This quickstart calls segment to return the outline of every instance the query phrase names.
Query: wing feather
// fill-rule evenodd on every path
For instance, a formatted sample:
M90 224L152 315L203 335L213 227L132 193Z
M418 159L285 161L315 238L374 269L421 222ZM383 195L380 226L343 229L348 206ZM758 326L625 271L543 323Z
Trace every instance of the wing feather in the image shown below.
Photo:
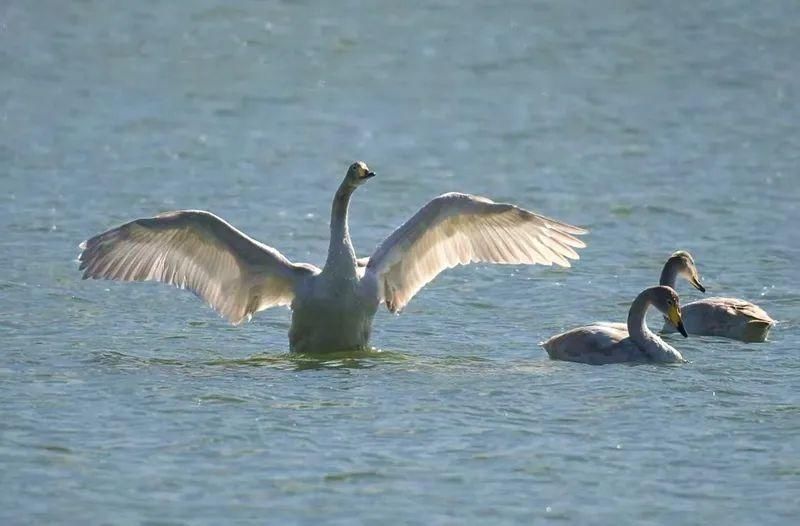
M205 211L183 210L135 220L91 238L81 244L80 265L84 279L106 279L124 281L160 281L190 290L208 303L221 315L234 324L240 323L256 312L274 306L290 304L294 296L295 285L305 276L320 272L315 267L305 264L293 264L275 249L252 239L215 215Z
M542 216L509 204L497 203L482 197L451 192L433 199L378 246L367 264L367 273L372 273L388 309L393 312L400 311L420 289L442 271L457 265L475 262L486 262L502 264L535 264L569 266L569 259L579 259L575 248L585 248L584 242L574 236L587 233L584 229Z

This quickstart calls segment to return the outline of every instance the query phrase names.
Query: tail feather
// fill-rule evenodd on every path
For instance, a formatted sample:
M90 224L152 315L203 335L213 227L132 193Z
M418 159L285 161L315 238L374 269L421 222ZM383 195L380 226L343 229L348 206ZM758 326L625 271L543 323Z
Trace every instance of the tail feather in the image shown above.
M774 322L761 320L751 320L745 325L742 336L742 340L746 342L764 342Z

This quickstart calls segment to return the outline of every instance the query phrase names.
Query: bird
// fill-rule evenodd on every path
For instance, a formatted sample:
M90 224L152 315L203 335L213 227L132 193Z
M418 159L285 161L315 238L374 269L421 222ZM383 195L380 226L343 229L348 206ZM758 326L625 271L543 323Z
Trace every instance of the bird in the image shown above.
M126 281L162 281L193 292L234 325L250 320L254 313L283 304L292 310L289 338L290 352L309 353L368 350L373 319L381 302L392 313L399 313L419 290L447 268L475 262L571 266L569 260L580 259L576 250L586 246L578 237L587 230L512 205L465 193L446 193L431 200L376 247L370 257L357 260L348 227L348 207L355 191L376 175L363 160L350 165L332 200L330 225L330 242L326 261L322 269L308 263L293 263L277 250L250 237L211 212L198 210L179 210L129 222L83 241L78 261L84 278Z
M651 305L667 316L686 338L687 334L682 322L678 295L672 288L664 286L656 286L645 289L637 296L630 307L626 325L598 322L590 325L578 327L551 337L541 344L551 359L584 363L594 365L628 362L646 362L679 363L686 362L679 351L665 342L648 328L645 320L646 312Z
M682 316L685 329L689 334L701 336L719 336L751 343L765 341L770 330L776 323L761 307L743 299L723 297L713 297L690 302L682 307ZM685 277L700 292L705 292L705 288L700 282L693 257L686 251L676 251L666 262L661 273L660 284L675 288L677 276ZM675 332L675 327L666 319L662 332L667 333Z

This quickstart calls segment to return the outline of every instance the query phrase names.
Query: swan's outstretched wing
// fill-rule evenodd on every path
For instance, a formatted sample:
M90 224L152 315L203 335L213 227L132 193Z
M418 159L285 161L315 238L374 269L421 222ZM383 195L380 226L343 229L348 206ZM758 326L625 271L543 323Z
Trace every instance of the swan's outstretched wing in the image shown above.
M274 306L290 304L294 296L295 284L305 276L319 272L314 266L303 264L293 264L275 249L252 239L215 215L204 211L186 210L166 213L150 218L138 219L98 235L81 243L80 270L84 271L83 278L106 279L126 281L160 281L193 291L233 324L238 324L256 312Z
M377 280L380 298L391 312L400 311L420 289L445 269L473 262L487 262L505 264L535 264L569 266L568 258L578 260L578 255L573 248L581 248L586 245L574 236L586 233L584 229L553 220L509 204L495 203L486 198L458 193L448 193L433 199L378 246L367 265L367 273L372 272Z

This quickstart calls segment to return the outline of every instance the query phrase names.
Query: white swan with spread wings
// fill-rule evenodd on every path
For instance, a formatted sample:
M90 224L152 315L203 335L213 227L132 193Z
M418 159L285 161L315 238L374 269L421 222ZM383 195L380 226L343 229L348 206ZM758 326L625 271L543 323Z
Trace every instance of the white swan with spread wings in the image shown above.
M261 310L280 305L291 305L292 319L289 335L291 351L318 352L365 349L368 345L373 318L381 301L392 312L399 312L420 289L448 267L475 262L569 266L569 259L579 259L575 249L586 246L577 236L587 232L583 229L508 204L496 203L486 198L459 193L450 193L434 198L382 242L368 259L357 260L348 229L348 209L351 196L357 188L375 175L361 160L351 165L333 200L330 226L331 238L326 262L322 270L310 264L291 262L278 251L251 238L218 217L206 211L183 210L135 220L91 238L81 244L80 265L84 278L130 281L161 281L191 290L232 323L239 324Z

